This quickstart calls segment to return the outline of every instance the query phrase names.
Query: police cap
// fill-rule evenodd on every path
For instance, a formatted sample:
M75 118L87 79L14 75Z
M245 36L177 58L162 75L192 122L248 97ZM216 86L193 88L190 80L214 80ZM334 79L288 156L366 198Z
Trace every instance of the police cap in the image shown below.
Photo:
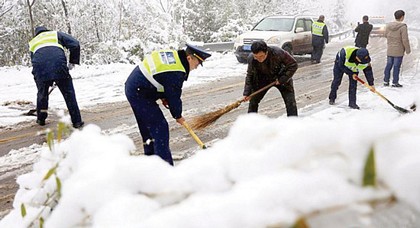
M47 31L49 31L46 27L42 26L37 26L35 29L35 36L36 36L42 32Z
M361 48L356 51L356 55L360 61L360 63L365 64L370 62L371 60L371 58L370 58L368 50L365 48Z
M187 48L186 47L186 51L192 53L192 55L198 59L201 65L203 61L211 56L211 54L197 47L190 44L186 44Z

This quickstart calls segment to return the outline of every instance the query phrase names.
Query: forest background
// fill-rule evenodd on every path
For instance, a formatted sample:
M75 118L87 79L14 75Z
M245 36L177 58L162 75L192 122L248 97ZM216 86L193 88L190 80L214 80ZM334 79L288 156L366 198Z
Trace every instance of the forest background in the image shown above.
M360 20L363 9L372 8L379 13L388 12L388 19L391 20L393 9L382 10L387 4L378 4L373 1L361 3L345 0L295 0L291 1L281 0L208 0L204 1L194 0L0 0L0 66L30 65L30 58L28 48L28 41L34 37L34 28L39 25L45 26L49 29L61 31L70 34L80 41L82 48L82 64L138 63L144 54L156 49L167 48L182 48L186 42L222 42L233 41L237 35L249 30L260 20L266 16L276 14L289 15L304 14L317 16L324 13L330 33L350 29ZM418 6L413 1L401 0L399 4L414 13L418 11Z

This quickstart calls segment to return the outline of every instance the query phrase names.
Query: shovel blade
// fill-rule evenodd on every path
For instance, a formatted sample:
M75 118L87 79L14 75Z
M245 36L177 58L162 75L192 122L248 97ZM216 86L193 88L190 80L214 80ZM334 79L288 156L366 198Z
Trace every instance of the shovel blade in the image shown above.
M30 110L26 113L24 113L21 115L28 116L37 116L36 111L36 109L32 109Z
M416 111L416 104L412 104L410 107L410 108L412 111Z

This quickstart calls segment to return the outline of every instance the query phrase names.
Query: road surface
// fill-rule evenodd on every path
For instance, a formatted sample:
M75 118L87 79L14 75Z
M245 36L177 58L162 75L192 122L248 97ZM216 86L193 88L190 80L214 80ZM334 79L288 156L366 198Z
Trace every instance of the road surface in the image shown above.
M306 110L299 115L309 115L317 110L317 106L312 104L328 102L328 95L332 77L333 61L338 50L345 45L351 45L354 41L350 38L328 44L324 52L321 64L310 64L309 56L296 56L299 63L299 68L294 77L294 81L297 104L300 111ZM184 116L188 122L193 117L219 109L236 101L242 97L245 73L243 77L228 77L224 79L191 87L184 90L183 94ZM105 132L114 133L118 132L126 134L135 142L137 149L136 153L142 155L142 145L133 113L127 102L118 102L99 105L82 110L82 116L87 124L91 123L100 126ZM10 129L0 129L0 156L6 156L11 150L15 150L35 144L41 144L44 140L44 136L36 136L37 132L45 128L32 123L22 123ZM0 219L12 208L12 203L17 187L15 180L18 175L30 171L33 160L25 164L2 164L0 171ZM196 152L206 153L199 150L198 146L185 129L174 121L170 116L169 111L164 111L169 123L171 139L170 143L174 159L176 163L189 157ZM195 132L205 144L210 144L227 136L229 129L238 116L246 114L247 110L247 103L243 103L241 106L224 115L212 125L204 130ZM369 50L371 54L377 88L382 86L383 69L386 62L386 39L378 37L370 38ZM405 227L420 227L420 215L405 204L388 205L387 209L377 210L376 225L389 220L387 213L402 211L401 218L407 215L411 216L410 223L405 224ZM278 91L273 89L269 91L260 105L259 113L274 118L285 114L285 107ZM324 214L312 219L311 223L316 227L329 227L332 223L325 223L326 220L343 219L337 213L332 215ZM404 69L417 67L420 54L417 49L412 54L404 58ZM345 77L339 90L339 94L347 94L347 81ZM58 117L51 115L47 127L53 127L57 122ZM341 214L351 223L352 213L344 210ZM314 105L309 108L301 109L310 105ZM359 90L366 88L359 86ZM330 216L326 218L322 216Z

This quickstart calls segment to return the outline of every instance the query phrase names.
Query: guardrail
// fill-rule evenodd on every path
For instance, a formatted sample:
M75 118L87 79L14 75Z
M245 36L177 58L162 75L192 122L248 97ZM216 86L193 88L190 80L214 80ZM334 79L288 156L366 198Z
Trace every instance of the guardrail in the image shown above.
M230 42L226 42L208 43L204 43L203 47L206 51L207 50L218 52L222 52L226 51L233 50L234 42L232 41L228 41Z
M206 50L217 52L223 52L233 50L234 42L232 41L228 41L230 42L224 42L208 43L204 43L202 47ZM330 39L335 38L343 39L348 37L348 36L352 35L352 29L348 29L350 30L343 31L335 34L331 34L330 37Z
M343 39L349 37L347 36L353 35L353 29L348 29L350 30L346 30L335 34L331 34L330 36L331 40L332 38L336 38L338 37L339 39Z

